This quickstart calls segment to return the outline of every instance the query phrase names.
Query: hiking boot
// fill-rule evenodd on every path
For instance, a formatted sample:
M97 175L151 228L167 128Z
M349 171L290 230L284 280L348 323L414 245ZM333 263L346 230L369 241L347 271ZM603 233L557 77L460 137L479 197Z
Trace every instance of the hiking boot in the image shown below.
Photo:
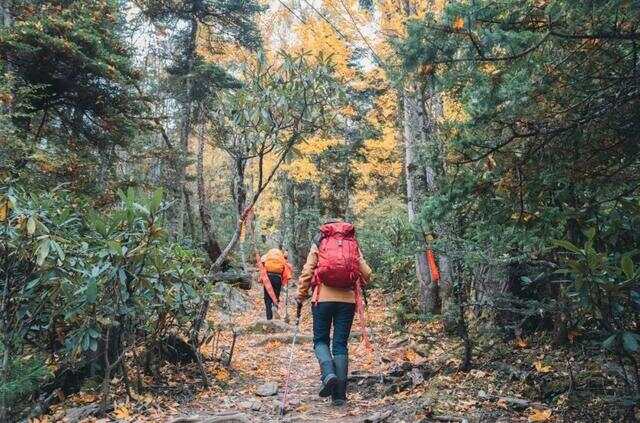
M345 355L335 355L333 361L333 362L337 378L337 382L332 394L332 405L337 406L342 406L346 404L346 400L348 376L348 357Z
M319 397L327 397L333 394L337 383L338 383L338 379L335 373L333 361L329 360L320 363L321 372L322 376L322 387L319 393Z

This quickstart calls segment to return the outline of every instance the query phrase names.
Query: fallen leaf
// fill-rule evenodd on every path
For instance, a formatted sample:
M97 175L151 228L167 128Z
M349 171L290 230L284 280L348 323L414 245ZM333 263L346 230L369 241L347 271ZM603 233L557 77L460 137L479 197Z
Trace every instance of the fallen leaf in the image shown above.
M541 361L537 361L533 363L535 368L539 373L549 373L553 370L551 366L547 365L546 365Z
M116 418L120 420L129 420L132 418L132 414L131 410L128 405L124 404L115 408L113 415Z
M546 422L551 418L552 410L550 409L542 410L538 409L534 409L530 415L529 414L528 421L531 422Z
M227 370L223 368L219 368L216 372L215 374L215 378L219 381L224 382L228 381L230 379L230 375L228 371Z

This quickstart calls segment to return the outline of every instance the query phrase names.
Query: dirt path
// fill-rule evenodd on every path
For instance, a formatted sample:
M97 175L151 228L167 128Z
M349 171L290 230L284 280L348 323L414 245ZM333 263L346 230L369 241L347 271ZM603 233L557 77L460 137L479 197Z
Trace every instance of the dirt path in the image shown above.
M264 307L260 286L255 288L236 302L244 304L244 311L234 314L211 312L209 322L222 329L220 339L207 342L202 349L210 386L203 389L201 375L195 364L165 364L157 379L147 375L144 382L148 389L128 400L121 381L114 380L114 410L103 417L71 420L63 417L78 407L95 405L100 398L97 390L90 387L52 407L50 415L36 421L41 423L57 421L108 423L114 422L201 423L215 422L236 423L259 422L319 422L426 423L447 422L500 423L560 421L559 414L572 412L565 407L567 375L562 371L563 352L542 339L533 347L491 343L488 347L479 346L474 368L467 372L459 371L461 342L454 337L445 336L440 322L417 322L391 328L393 305L386 306L380 293L372 292L367 313L375 353L369 353L353 333L350 345L349 405L339 408L331 406L329 400L318 398L319 372L311 341L311 320L309 303L304 307L300 329L300 342L295 346L287 414L280 417L279 412L294 328L280 320L268 324L263 321ZM276 395L261 397L256 392L266 383L278 384ZM233 330L238 334L231 363L227 366ZM542 394L543 389L561 393L553 397ZM570 417L567 421L606 421ZM231 414L241 416L235 419L214 417ZM353 332L360 331L357 317ZM289 312L294 314L294 305L290 303Z
M302 422L351 421L361 421L384 406L384 402L365 398L358 390L356 384L352 383L347 406L338 408L331 406L330 399L323 399L316 396L319 385L319 370L312 348L310 304L303 309L300 327L300 338L295 347L289 390L287 413L284 417L279 415L279 408L283 397L284 383L291 347L289 339L293 333L293 326L287 327L283 320L279 320L263 329L264 307L260 288L255 287L250 293L251 308L245 312L232 318L236 330L241 333L237 339L229 372L219 369L213 371L223 391L219 392L215 389L205 391L178 412L182 415L216 415L228 412L241 412L251 421L261 422L274 421ZM379 306L378 313L370 313L370 329L374 332L373 341L375 352L371 353L364 348L358 336L352 337L350 344L350 372L357 373L379 372L378 354L381 346L378 341L388 332L382 324L378 315L382 305L374 299L370 304L370 311ZM279 389L276 396L259 397L256 393L259 387L269 382L276 383ZM211 345L202 352L206 355L214 353ZM295 312L293 304L289 304L289 312L293 319ZM219 344L230 345L229 334ZM353 331L358 331L359 325L356 318Z

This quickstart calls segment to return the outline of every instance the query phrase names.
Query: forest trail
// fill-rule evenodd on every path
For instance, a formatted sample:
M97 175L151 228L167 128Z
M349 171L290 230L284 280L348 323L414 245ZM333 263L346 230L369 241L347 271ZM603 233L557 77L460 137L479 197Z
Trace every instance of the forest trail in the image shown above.
M299 334L295 347L289 390L286 416L279 415L294 329L295 303L293 299L295 286L290 287L289 306L290 325L284 324L284 316L271 322L264 321L264 305L261 286L254 286L249 295L250 308L236 316L231 316L238 335L229 371L221 367L211 369L211 373L224 387L224 393L214 388L202 392L192 401L177 410L179 416L211 416L240 413L249 421L324 422L328 421L351 422L364 421L393 402L394 397L372 398L354 382L350 383L349 402L347 406L338 408L330 405L330 399L319 398L317 392L319 385L319 372L312 344L312 323L310 303L306 303L302 312ZM350 344L350 375L381 374L379 355L385 346L380 340L389 340L390 329L384 325L384 306L379 295L370 300L368 311L369 327L372 333L373 352L368 352L360 340L360 326L356 317ZM258 396L259 388L272 383L278 384L278 393L271 396ZM231 341L230 331L226 331L217 343L224 344L228 352ZM214 356L213 342L202 349L204 356Z

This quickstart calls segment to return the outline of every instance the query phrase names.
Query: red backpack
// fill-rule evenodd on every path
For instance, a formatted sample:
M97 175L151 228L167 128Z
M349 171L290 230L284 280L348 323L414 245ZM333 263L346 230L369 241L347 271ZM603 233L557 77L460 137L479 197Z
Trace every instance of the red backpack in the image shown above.
M318 261L312 284L315 286L321 283L327 286L343 289L354 289L361 277L360 268L360 251L358 243L355 237L355 231L354 227L351 223L341 222L327 223L320 228L321 238L318 247Z

